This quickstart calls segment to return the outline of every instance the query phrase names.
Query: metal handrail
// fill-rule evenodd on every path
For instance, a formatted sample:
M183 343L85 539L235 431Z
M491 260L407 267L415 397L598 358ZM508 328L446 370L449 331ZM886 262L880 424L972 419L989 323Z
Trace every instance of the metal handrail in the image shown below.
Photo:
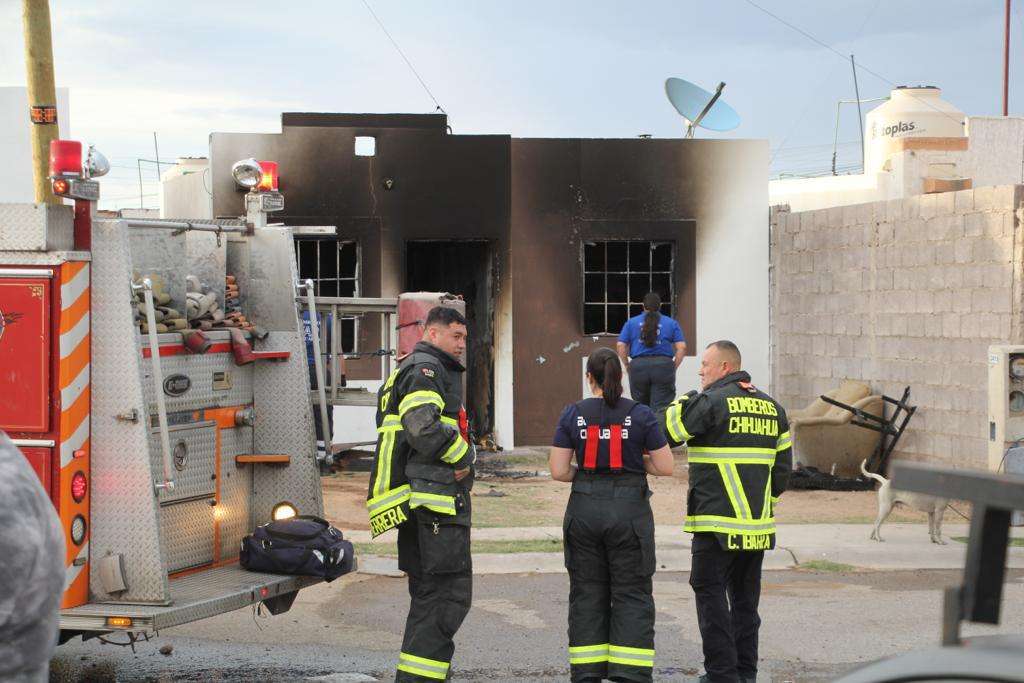
M174 472L169 442L169 429L163 391L163 378L155 312L155 307L152 292L153 288L151 278L143 278L141 284L132 284L132 288L137 291L141 289L143 293L147 324L149 332L147 336L151 354L152 372L156 398L160 440L162 452L163 476L163 482L155 482L155 488L173 491L175 486Z
M125 221L130 228L154 228L181 231L193 231L219 233L249 234L251 230L245 225L234 224L230 225L222 225L218 223L199 221L180 221L157 219L129 219Z
M319 408L325 445L329 445L332 437L328 432L329 421L328 417L323 362L320 351L320 342L319 327L316 314L316 304L314 294L314 283L312 279L307 279L305 283L307 308L308 307L311 338L313 350L315 372L317 380L317 393L319 401Z

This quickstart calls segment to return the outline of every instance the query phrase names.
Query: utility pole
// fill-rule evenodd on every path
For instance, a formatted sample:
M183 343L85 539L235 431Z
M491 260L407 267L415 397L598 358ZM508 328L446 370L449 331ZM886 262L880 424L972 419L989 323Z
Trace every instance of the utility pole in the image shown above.
M850 57L855 89L855 94L858 110L858 121L860 129L862 164L862 174L866 172L865 167L865 156L863 118L861 107L861 99L859 95L859 88L857 80L856 67L854 56L852 53Z
M1004 117L1008 116L1008 94L1009 54L1011 2L1011 0L1005 0L1005 20L1004 43L1004 66L1003 89L1003 111L1002 113Z
M35 201L41 203L62 204L61 200L54 195L49 180L49 149L51 141L58 139L57 105L55 89L50 14L48 0L23 0L23 23L27 77L27 92L30 111Z

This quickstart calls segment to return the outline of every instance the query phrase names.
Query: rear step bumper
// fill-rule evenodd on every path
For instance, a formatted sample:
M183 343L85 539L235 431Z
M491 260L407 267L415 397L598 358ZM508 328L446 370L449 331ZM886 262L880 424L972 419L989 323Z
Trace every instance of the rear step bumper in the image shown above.
M280 575L246 571L236 564L195 573L170 581L171 604L167 606L135 605L119 603L92 603L60 611L60 628L64 631L112 631L151 632L206 618L245 607L261 601L287 594L320 582L316 577ZM108 625L107 617L129 617L132 625L119 628Z

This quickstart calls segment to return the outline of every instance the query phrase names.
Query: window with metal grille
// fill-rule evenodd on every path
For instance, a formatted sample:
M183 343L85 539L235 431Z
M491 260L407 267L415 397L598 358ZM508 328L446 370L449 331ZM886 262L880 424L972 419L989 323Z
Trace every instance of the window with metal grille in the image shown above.
M332 238L310 237L296 237L295 246L297 266L300 282L310 278L314 281L315 297L359 297L359 253L358 244L354 241L343 241ZM339 347L343 353L355 353L357 349L357 318L352 316L342 316L339 323L340 331Z
M643 298L650 291L658 292L662 301L662 313L670 316L674 315L674 242L638 240L618 241L589 241L583 243L583 334L618 334L629 317L640 314L643 310Z

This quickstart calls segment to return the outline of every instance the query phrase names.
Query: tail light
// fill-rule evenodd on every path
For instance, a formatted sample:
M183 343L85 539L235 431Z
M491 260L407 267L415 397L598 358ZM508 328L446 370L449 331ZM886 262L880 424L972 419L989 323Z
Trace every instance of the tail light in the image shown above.
M71 492L73 500L77 503L80 503L85 497L87 492L88 486L87 478L83 472L79 471L74 474L71 483Z
M87 529L87 525L85 519L82 515L77 515L72 521L70 530L71 534L71 539L76 546L81 546L84 541Z

